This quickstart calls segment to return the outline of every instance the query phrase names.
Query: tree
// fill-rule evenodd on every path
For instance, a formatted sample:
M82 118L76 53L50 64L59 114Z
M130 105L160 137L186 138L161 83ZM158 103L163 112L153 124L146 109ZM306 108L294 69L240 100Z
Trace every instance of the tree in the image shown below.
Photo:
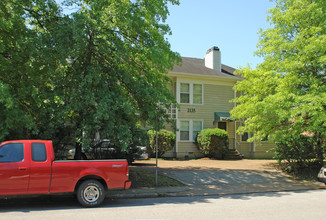
M30 46L29 42L33 42L38 46L30 45L31 49L26 49L27 61L24 65L28 66L33 74L21 80L14 81L20 84L16 87L3 70L0 79L5 87L1 89L15 97L21 103L28 99L32 100L27 104L13 107L20 110L31 123L18 136L26 139L32 131L33 137L42 138L62 133L62 129L66 129L70 136L77 141L76 157L80 157L81 144L86 146L99 132L102 138L110 138L114 144L121 146L123 150L136 138L131 136L140 127L140 123L150 123L155 121L157 117L163 117L163 109L157 110L159 106L167 106L174 102L174 97L167 87L170 82L167 76L167 70L172 68L179 56L177 53L171 51L165 35L170 33L170 29L164 22L168 14L167 3L178 4L178 0L156 0L150 1L140 0L134 1L70 0L64 1L62 6L51 0L40 0L29 3L22 1L6 0L2 5L1 9L17 5L20 14L13 13L19 20L22 29L21 40L25 44ZM24 96L18 96L14 88L25 85L29 81L33 91L26 91ZM2 138L12 137L12 131L20 124L16 124L10 131L6 125L2 126L7 135ZM68 14L62 14L63 7L73 6L76 10ZM23 70L16 74L18 78L24 75ZM19 62L16 68L25 68ZM8 64L8 69L12 71L12 67ZM36 59L40 64L34 65ZM1 59L11 60L3 56ZM25 114L32 110L33 114ZM25 33L31 32L30 36Z
M32 138L36 136L47 138L45 133L52 134L56 130L53 129L55 118L51 115L50 109L46 107L51 104L54 112L55 103L47 101L55 98L52 88L51 80L53 71L58 67L58 54L54 48L52 38L49 31L55 28L57 24L57 19L61 12L53 1L32 1L10 0L5 0L0 2L0 88L0 103L2 107L0 110L0 140L11 139ZM40 124L46 124L47 128L47 132L44 129Z
M238 73L246 79L237 83L234 89L242 95L235 99L237 106L231 111L232 117L244 121L244 126L239 128L238 132L251 132L255 134L249 141L262 140L268 135L268 139L289 147L294 144L291 140L302 140L302 135L314 140L310 142L319 154L312 157L322 162L322 155L325 142L326 130L326 33L326 2L322 0L276 0L276 6L268 11L272 14L268 18L272 27L264 31L260 30L260 39L256 53L265 60L254 69L247 67L241 69ZM279 157L280 161L285 157Z

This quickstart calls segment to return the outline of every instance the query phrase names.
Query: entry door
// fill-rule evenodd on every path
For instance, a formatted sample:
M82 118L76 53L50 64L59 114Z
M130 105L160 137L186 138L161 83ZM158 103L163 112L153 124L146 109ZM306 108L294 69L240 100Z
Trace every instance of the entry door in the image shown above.
M0 147L0 194L4 195L17 194L27 193L28 185L29 181L29 177L28 160L24 160L24 143L9 143Z
M218 128L223 130L227 131L227 122L218 122Z

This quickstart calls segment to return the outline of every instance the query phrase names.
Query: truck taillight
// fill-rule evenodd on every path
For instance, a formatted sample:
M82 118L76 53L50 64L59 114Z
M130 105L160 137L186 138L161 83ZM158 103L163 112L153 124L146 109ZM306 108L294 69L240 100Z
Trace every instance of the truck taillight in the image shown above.
M126 166L126 176L129 177L129 168L130 167Z

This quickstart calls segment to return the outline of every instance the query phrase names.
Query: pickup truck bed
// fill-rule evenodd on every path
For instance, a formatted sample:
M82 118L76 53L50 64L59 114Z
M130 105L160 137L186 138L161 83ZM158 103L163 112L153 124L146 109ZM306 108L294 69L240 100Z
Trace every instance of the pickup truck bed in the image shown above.
M68 160L60 160L58 161L54 161L52 165L52 173L51 192L61 192L67 190L67 186L73 187L82 175L83 177L92 176L97 176L102 178L106 183L108 189L124 189L127 187L124 185L130 183L126 181L126 169L128 169L126 160L74 160L76 161ZM109 174L106 175L104 174L110 170ZM73 191L72 187L68 190Z

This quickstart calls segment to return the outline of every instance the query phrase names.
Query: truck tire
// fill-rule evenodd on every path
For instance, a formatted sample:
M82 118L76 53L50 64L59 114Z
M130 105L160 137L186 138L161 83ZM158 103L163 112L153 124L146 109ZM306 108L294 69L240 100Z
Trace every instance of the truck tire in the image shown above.
M95 207L100 205L103 201L105 197L104 187L103 186L99 181L95 180L86 180L78 187L77 194L77 199L80 204L85 207Z

